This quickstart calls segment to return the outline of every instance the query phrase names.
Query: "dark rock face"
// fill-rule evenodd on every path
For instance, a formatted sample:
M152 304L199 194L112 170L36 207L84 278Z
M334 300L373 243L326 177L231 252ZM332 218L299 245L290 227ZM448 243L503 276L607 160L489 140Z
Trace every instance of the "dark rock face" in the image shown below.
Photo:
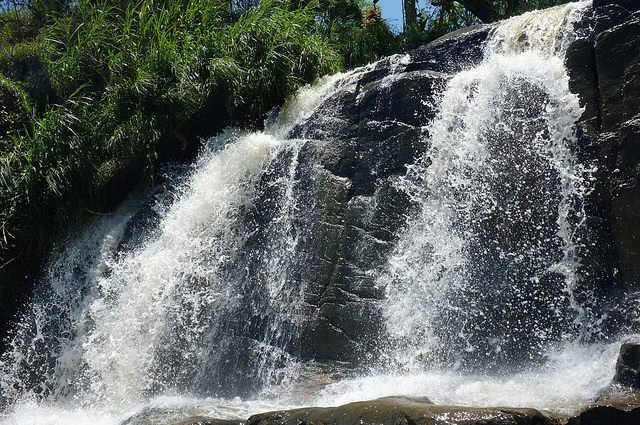
M587 18L593 31L573 43L567 55L566 64L569 70L572 90L578 93L585 109L583 120L590 144L584 149L595 154L599 161L598 182L591 199L595 219L599 221L600 241L610 240L613 245L611 260L618 273L608 280L610 285L619 278L624 288L637 288L640 283L640 200L640 85L640 3L629 0L595 0L593 4L593 15ZM601 285L608 285L605 280Z
M334 94L301 126L294 130L292 136L309 140L308 154L318 159L322 169L305 184L321 195L313 210L318 221L310 233L320 242L308 249L310 263L302 267L312 319L301 351L303 356L320 360L346 360L356 365L377 356L375 340L382 330L377 305L384 295L367 272L383 265L412 206L406 194L396 190L394 180L427 149L425 129L436 113L433 95L443 88L452 73L479 63L483 56L482 43L491 31L491 27L478 27L449 36L408 53L408 61L399 70L392 60L383 60L359 76L359 81ZM578 38L569 48L566 59L571 89L578 94L585 111L582 118L578 154L588 163L597 164L596 183L585 205L590 232L581 236L586 242L581 250L583 274L590 277L581 282L580 292L597 295L599 306L589 305L590 300L577 298L588 310L607 309L613 311L603 325L603 333L610 334L619 330L621 320L616 315L624 292L640 284L640 148L640 41L640 13L635 2L596 1L577 28Z
M616 366L616 373L614 379L614 383L633 388L640 388L640 344L634 343L626 343L621 346L619 357Z
M332 202L317 202L319 234L331 234L338 239L329 246L335 246L326 278L310 282L308 296L317 306L308 354L319 358L354 361L367 353L374 353L380 320L375 303L384 296L374 285L373 278L364 272L383 264L410 204L406 195L397 191L392 184L394 177L405 172L405 165L414 161L417 154L423 150L420 125L432 117L434 112L428 101L434 87L444 82L445 76L427 71L415 71L387 85L377 81L358 87L360 93L354 95L359 101L353 137L349 139L327 138L310 142L318 147L321 163L327 171L324 180L334 186L325 197L326 186L319 191L322 197ZM322 120L321 114L312 118L311 128L315 127L314 119ZM335 164L335 158L346 158L339 164ZM342 150L341 154L335 155L336 148ZM330 192L344 194L338 197ZM341 174L334 174L329 170L335 170Z
M580 414L580 415L570 419L567 423L567 425L634 425L640 423L640 408L630 409L631 410L622 409L610 406L597 406L586 410Z
M384 295L369 272L383 266L413 206L406 193L399 191L393 183L427 149L425 129L436 114L434 95L439 93L453 73L479 63L483 57L483 43L492 29L485 26L465 30L410 52L399 66L397 58L384 60L358 74L356 80L330 96L307 121L291 131L290 137L307 140L300 154L300 162L320 164L311 172L301 172L296 177L304 191L318 195L303 201L307 216L297 218L296 226L304 231L300 242L304 256L295 272L295 282L305 288L307 322L303 327L302 343L286 346L287 350L308 359L345 362L353 366L367 363L379 355L378 337L384 332L378 306ZM598 306L577 294L576 299L590 311L608 309L613 311L603 325L603 334L613 334L620 326L616 311L623 315L624 307L619 308L623 292L640 284L640 153L640 42L640 13L634 1L596 1L577 28L579 37L569 48L566 59L571 89L578 94L585 110L581 120L578 153L585 161L598 165L594 187L585 205L589 233L581 236L586 242L581 250L583 275L590 277L579 284L581 294L595 294ZM269 188L273 176L266 172L257 204L261 211L268 211L274 198ZM248 254L248 269L259 270L261 264ZM251 239L257 245L268 236L258 231Z
M382 328L380 313L377 304L385 295L368 272L383 265L411 206L408 196L395 187L394 182L426 148L423 129L434 117L436 112L434 95L444 87L451 72L459 71L463 65L478 63L482 58L482 42L489 33L489 27L477 27L413 51L398 66L397 57L384 60L359 73L356 79L329 97L304 123L293 129L290 136L308 141L300 153L299 162L320 164L312 172L302 171L296 176L299 186L316 195L303 203L307 215L300 218L300 226L306 226L302 250L306 253L305 262L300 262L294 281L305 288L309 322L305 328L301 347L289 347L304 358L312 358L318 361L340 361L352 366L366 363L377 356ZM263 182L258 206L270 200L268 174ZM265 238L258 233L254 239L258 241Z

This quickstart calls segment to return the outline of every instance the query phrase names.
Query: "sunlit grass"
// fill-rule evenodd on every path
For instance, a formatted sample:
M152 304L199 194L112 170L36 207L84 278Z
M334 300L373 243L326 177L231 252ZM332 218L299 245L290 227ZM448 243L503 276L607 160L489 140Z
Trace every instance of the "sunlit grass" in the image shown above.
M67 14L56 18L22 48L31 57L41 61L54 94L45 110L39 112L26 101L23 121L2 138L0 157L0 226L7 231L0 241L1 263L6 263L36 241L37 249L80 217L83 211L102 211L110 206L105 201L105 188L115 179L126 174L130 184L153 180L159 161L178 156L186 149L195 150L200 140L232 124L260 125L269 109L282 103L302 85L312 82L322 75L340 69L340 55L318 30L312 7L290 10L286 2L268 0L244 12L221 0L202 0L178 2L147 0L123 3L82 0ZM0 45L0 66L5 59L7 70L14 63L21 47ZM16 88L24 100L28 97Z

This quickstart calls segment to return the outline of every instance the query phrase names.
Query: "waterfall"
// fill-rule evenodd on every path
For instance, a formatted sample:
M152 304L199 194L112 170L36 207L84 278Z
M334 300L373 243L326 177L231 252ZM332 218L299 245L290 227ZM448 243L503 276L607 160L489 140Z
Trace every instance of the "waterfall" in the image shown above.
M589 190L591 167L579 163L574 153L577 143L574 124L582 113L577 96L570 92L562 55L573 33L557 30L571 23L572 12L581 9L578 3L561 9L527 14L512 19L497 28L488 43L482 65L456 74L440 98L440 112L428 129L430 148L417 163L413 164L400 184L418 206L398 244L381 279L389 297L386 312L388 327L399 352L394 356L399 362L438 363L451 367L498 367L540 357L549 343L572 338L576 333L589 332L583 311L573 298L580 262L577 252L580 241L576 235L585 218L582 200Z
M365 300L383 325L369 336L376 351L365 359L315 359L312 348L336 341L312 341L320 320L320 304L330 305L333 294L309 286L324 268L341 266L342 257L321 244L330 232L338 240L348 239L343 212L332 205L347 197L363 211L361 221L371 220L379 188L358 198L351 190L357 172L328 175L324 135L341 123L329 99L345 97L360 103L370 89L368 82L382 75L380 86L387 87L407 68L408 56L396 56L346 74L334 75L304 90L259 133L230 129L208 141L197 161L187 169L168 170L160 185L148 193L134 195L115 215L102 217L56 254L0 361L0 423L168 423L199 415L233 419L266 410L304 404L330 405L394 394L426 396L439 403L477 405L522 405L559 410L585 402L610 381L618 346L600 341L599 326L604 314L589 307L598 301L584 298L581 254L588 243L585 204L596 167L576 157L578 141L575 125L582 113L577 96L569 91L563 56L574 34L570 27L587 5L583 2L523 15L494 26L484 49L484 59L475 67L439 77L446 81L434 100L438 112L422 129L422 151L403 173L392 172L390 188L408 200L406 219L395 234L370 240L390 250L381 263L358 274L374 283L349 297L355 303ZM308 128L312 116L319 116L324 127ZM335 193L321 185L333 181ZM369 255L365 246L357 255Z

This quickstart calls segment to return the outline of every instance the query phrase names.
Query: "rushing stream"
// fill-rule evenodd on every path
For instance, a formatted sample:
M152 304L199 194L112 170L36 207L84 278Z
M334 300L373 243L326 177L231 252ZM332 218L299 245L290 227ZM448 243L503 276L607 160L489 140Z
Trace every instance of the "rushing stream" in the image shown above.
M591 399L612 377L620 341L603 342L600 326L606 313L590 308L599 301L579 295L582 239L588 231L582 199L589 193L594 166L577 160L575 126L582 113L577 96L570 92L562 55L572 38L571 23L588 4L572 4L507 20L493 30L480 65L452 76L438 98L439 112L424 130L427 149L396 183L396 189L407 194L414 206L384 267L367 270L384 296L376 306L384 322L377 363L333 374L301 353L311 312L300 265L308 261L317 201L299 181L319 181L317 166L307 160L305 132L292 133L335 91L354 84L369 68L327 78L315 87L303 89L292 103L259 134L230 130L210 140L195 164L187 170L168 171L164 183L150 194L132 196L116 215L103 217L56 255L0 363L1 424L164 424L198 415L233 419L272 409L304 405L332 405L390 395L428 396L435 403L522 406L568 411ZM401 72L406 57L398 56L390 60Z

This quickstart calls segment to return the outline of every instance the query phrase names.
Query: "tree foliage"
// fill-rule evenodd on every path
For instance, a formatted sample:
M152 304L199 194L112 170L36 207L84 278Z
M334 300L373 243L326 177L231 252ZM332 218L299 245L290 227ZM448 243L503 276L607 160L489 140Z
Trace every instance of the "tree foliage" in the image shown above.
M468 26L480 23L489 23L504 19L529 11L553 6L569 2L573 0L430 0L426 7L418 9L418 0L403 0L404 30L400 36L401 44L404 49L413 48L432 40L449 32Z
M548 7L568 2L569 0L434 0L433 4L442 8L452 8L457 2L478 18L481 22L488 23L503 19L520 14L527 11Z
M424 27L421 23L430 23L434 20L438 21L438 26L445 28L450 28L461 25L466 26L479 22L489 23L504 19L529 11L567 3L573 0L430 0L430 12L419 13L416 0L403 0L403 4L405 23L405 31L415 26Z

